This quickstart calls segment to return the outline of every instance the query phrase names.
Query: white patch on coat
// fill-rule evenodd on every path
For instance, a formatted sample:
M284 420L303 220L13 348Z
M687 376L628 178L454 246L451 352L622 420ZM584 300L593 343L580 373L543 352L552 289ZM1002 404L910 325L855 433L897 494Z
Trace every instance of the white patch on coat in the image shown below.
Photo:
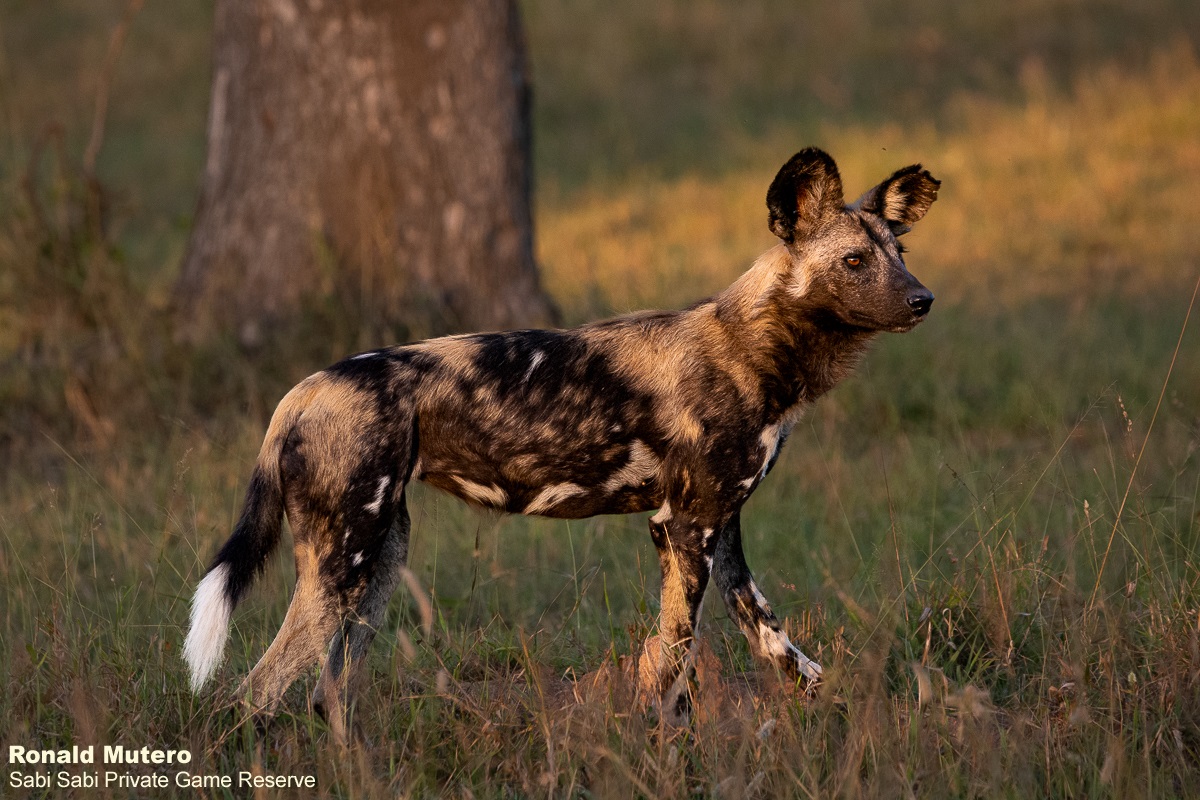
M383 476L379 481L374 500L370 503L364 506L364 510L377 515L380 511L384 498L384 494L391 481L390 476Z
M191 687L194 692L200 689L222 661L229 623L233 607L226 593L229 565L223 563L214 568L201 580L194 597L191 611L189 631L183 649L183 655L190 672Z
M775 423L764 428L760 436L760 444L764 451L764 458L759 473L760 476L765 476L770 464L778 449L780 438L781 427L779 423Z
M770 628L766 623L758 622L757 633L763 656L778 657L788 655L789 650L792 646L788 637L783 631Z
M453 474L452 478L459 484L463 493L468 497L483 505L502 508L506 505L508 497L504 490L496 486L485 486Z
M556 484L546 487L539 492L521 513L528 514L538 514L548 510L568 498L584 493L584 487L574 483L567 482Z
M359 566L363 561L363 555L362 550L353 554L352 561L353 566Z
M531 362L524 375L523 382L528 382L537 366L544 360L545 356L544 352L540 350L535 350L531 358Z
M609 477L603 488L608 493L612 493L627 487L638 488L647 480L657 475L660 464L659 460L649 448L640 440L634 439L630 445L628 462Z
M773 658L786 657L793 660L802 674L811 680L818 680L823 672L821 666L809 658L792 643L787 635L781 630L774 630L761 621L757 626L757 631L760 648L760 656Z
M794 425L794 420L788 419L793 414L791 409L780 422L765 427L760 436L760 443L764 450L764 459L758 477L761 478L766 476L772 462L776 457L781 449L782 443L789 435ZM797 419L800 413L796 413Z
M765 598L755 583L751 580L750 584L750 588L755 601L759 609L764 613L770 613L770 608Z

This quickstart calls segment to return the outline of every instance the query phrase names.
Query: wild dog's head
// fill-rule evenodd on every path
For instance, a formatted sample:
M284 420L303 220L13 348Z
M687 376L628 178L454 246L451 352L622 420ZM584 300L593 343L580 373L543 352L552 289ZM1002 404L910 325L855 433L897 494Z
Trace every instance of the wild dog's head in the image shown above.
M790 159L779 171L767 193L770 230L786 243L790 256L786 292L807 307L831 314L844 323L865 329L898 332L909 330L922 320L932 305L934 295L907 270L898 239L923 217L937 197L939 182L917 164L901 169L850 205L845 204L840 176L832 157L817 148L807 148Z

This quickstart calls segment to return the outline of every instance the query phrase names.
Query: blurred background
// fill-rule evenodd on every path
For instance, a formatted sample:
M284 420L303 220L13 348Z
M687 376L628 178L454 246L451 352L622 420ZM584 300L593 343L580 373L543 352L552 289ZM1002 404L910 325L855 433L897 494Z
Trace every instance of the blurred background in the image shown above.
M1012 322L996 309L1013 303L1029 324L1064 324L1072 317L1030 309L1046 302L1073 312L1107 301L1135 305L1177 299L1194 277L1197 212L1189 201L1198 173L1195 42L1200 14L1194 3L1157 0L1142 3L1039 0L981 10L948 3L848 2L835 5L762 2L735 8L718 2L633 4L531 3L522 5L533 97L533 193L537 266L565 324L648 306L678 307L723 287L771 242L762 220L762 196L775 168L802 145L821 145L837 157L852 196L900 165L921 161L946 182L937 211L914 236L914 269L942 298ZM213 9L209 4L8 1L3 18L0 258L4 263L0 347L12 369L0 392L6 415L21 429L47 426L64 435L111 428L141 394L159 392L137 410L139 420L195 407L246 406L248 392L271 402L279 388L353 349L471 325L395 315L381 323L336 284L314 294L333 298L269 342L270 355L241 372L233 334L220 328L200 348L172 348L180 327L169 315L205 170L205 134L212 73ZM1079 346L1066 368L1088 373L1104 348ZM102 191L102 231L85 225L92 182ZM140 369L139 384L179 368L167 385L132 388L130 371ZM1176 308L1157 319L1169 327L1182 320ZM1101 314L1097 326L1120 328L1122 323ZM27 438L9 428L5 441Z
M763 198L776 169L800 147L817 144L835 156L851 198L906 164L920 162L943 182L937 205L907 239L909 268L939 297L929 321L910 335L881 338L856 375L818 404L747 511L747 556L781 614L804 619L800 638L845 645L824 654L853 674L862 653L876 653L902 696L906 662L937 663L957 685L981 685L1000 707L1034 715L1049 750L1085 754L1034 774L1032 792L1100 786L1105 755L1161 732L1165 750L1125 768L1125 776L1185 775L1200 745L1195 655L1200 517L1200 340L1192 305L1200 271L1200 5L1191 0L1020 0L996 4L851 0L840 2L521 2L532 96L533 254L543 288L564 325L646 307L678 308L724 287L771 244ZM214 33L212 3L3 0L0 22L0 443L0 565L6 641L28 644L0 657L15 692L0 701L1 716L50 729L82 725L69 689L99 661L116 677L132 652L156 652L155 675L175 693L181 673L174 655L191 588L236 515L249 470L274 404L294 382L357 349L463 327L440 318L374 315L340 285L251 342L233 326L182 336L176 293L204 175ZM658 577L642 518L575 522L483 518L419 488L414 495L414 572L437 595L450 662L516 658L518 631L548 631L536 655L551 664L594 665L611 639L628 650L653 622ZM289 556L240 620L232 661L241 675L282 617ZM1045 691L1072 682L1097 712L1092 730L1062 739ZM106 720L156 700L121 690L91 716ZM732 664L746 666L745 650L715 603L708 604ZM973 632L930 647L929 608ZM40 663L37 654L64 640L75 655ZM412 605L397 599L392 620L414 623ZM1136 736L1129 697L1143 704Z

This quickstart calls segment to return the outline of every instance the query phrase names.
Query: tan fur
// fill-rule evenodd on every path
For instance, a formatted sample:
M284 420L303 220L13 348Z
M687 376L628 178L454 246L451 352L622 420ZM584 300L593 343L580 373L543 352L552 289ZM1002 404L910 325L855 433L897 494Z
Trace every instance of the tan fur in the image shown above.
M507 494L501 489L494 486L485 486L457 476L452 476L460 488L459 495L463 498L486 507L503 508L507 500Z
M612 474L604 486L604 491L613 492L625 486L635 486L656 475L661 464L651 451L639 440L634 439L629 449L629 460L622 468Z
M263 656L245 680L239 694L250 692L250 702L255 709L273 709L286 689L299 675L316 661L322 661L339 620L335 602L318 575L318 559L313 546L298 543L295 548L297 579L296 587L281 629Z
M674 646L692 637L693 633L689 621L688 607L677 554L670 547L664 562L659 628L666 646Z
M732 310L734 317L749 327L741 329L741 335L751 341L756 341L761 331L762 314L769 292L778 285L791 268L792 258L786 245L780 243L760 255L750 268L716 298L717 303Z
M587 490L583 487L575 483L565 482L546 487L534 498L524 510L523 514L537 514L545 512L565 500L577 495L584 494Z
M319 373L306 379L291 389L280 402L272 417L256 462L272 482L279 482L279 457L285 439L316 394L320 392L327 380Z
M461 374L469 377L474 374L474 360L479 350L479 343L470 334L443 337L408 345L412 349L438 356L447 366L457 374Z
M480 349L479 343L468 335L459 335L440 338L407 345L408 349L437 356L447 368L469 380L473 380L477 373L475 361ZM433 387L425 397L421 398L423 406L435 405L455 390L453 386L440 384Z
M696 340L685 334L695 327L690 319L680 326L667 331L643 326L624 327L617 330L593 329L586 334L607 349L611 356L614 369L618 375L643 392L664 399L657 411L658 418L673 440L685 443L698 441L704 432L693 411L674 388L681 384L695 361Z
M353 444L359 434L377 421L370 398L352 384L330 378L322 372L305 379L286 395L272 419L257 463L274 476L278 474L280 453L286 437L294 431L304 434L309 447L315 449L308 455L320 467L315 484L333 495L340 495L345 487L345 479L356 463L357 451Z

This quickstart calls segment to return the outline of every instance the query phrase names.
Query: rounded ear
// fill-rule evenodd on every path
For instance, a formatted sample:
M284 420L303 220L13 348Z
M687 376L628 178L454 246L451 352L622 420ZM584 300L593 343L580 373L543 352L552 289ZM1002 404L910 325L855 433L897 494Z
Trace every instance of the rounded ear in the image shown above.
M865 193L854 205L857 209L878 215L887 222L894 235L899 236L909 231L913 225L923 217L937 198L938 187L942 183L917 164L901 169L877 186Z
M836 164L828 154L818 148L806 148L795 155L779 170L767 193L767 204L769 212L769 228L776 236L789 243L810 230L828 211L840 209L844 204L842 183Z

